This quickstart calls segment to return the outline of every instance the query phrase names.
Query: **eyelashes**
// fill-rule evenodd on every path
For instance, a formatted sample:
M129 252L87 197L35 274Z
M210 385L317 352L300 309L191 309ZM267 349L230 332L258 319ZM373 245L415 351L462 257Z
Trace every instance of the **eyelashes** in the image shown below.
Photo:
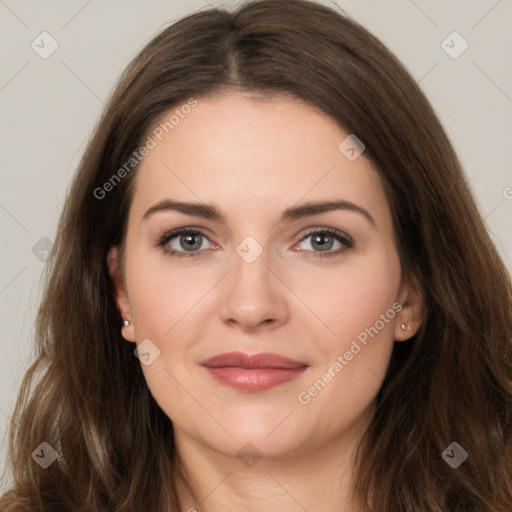
M170 243L176 238L181 236L186 238L178 238L178 243L181 247L186 246L190 241L189 247L198 245L194 243L195 239L204 239L209 240L207 234L199 228L184 227L172 230L165 233L158 239L156 246L161 248L163 252L172 257L198 257L204 255L203 244L201 241L198 248L191 251L183 250L178 250L169 247ZM316 257L331 257L339 255L353 248L355 243L352 238L347 234L332 228L319 228L308 232L300 239L299 244L312 237L312 241L318 242L319 240L332 239L334 246L334 241L339 243L340 247L334 251L330 250L321 251L309 250L304 251ZM328 241L326 245L330 245Z

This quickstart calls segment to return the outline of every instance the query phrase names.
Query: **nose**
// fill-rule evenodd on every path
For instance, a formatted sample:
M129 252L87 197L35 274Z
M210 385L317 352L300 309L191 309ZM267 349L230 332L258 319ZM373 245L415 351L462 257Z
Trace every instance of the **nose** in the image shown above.
M288 321L289 313L287 298L287 289L279 275L279 271L271 266L268 255L269 251L265 249L253 262L248 262L235 251L233 255L233 268L223 280L221 314L222 320L232 326L236 325L247 331L252 331L266 325L266 329L274 329Z

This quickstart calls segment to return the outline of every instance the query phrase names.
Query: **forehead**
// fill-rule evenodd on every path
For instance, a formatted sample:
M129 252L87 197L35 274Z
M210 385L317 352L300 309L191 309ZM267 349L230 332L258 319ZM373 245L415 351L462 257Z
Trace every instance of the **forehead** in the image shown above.
M284 96L258 97L244 93L231 93L216 96L197 98L197 104L192 108L174 107L156 123L149 134L153 142L152 147L144 158L138 171L132 208L135 214L142 216L146 208L167 197L218 204L221 210L235 215L242 210L248 215L259 217L270 214L274 205L278 213L298 201L331 200L342 199L357 202L363 207L372 209L376 216L388 214L384 192L378 175L363 154L351 162L338 147L350 134L341 129L332 118L297 99Z

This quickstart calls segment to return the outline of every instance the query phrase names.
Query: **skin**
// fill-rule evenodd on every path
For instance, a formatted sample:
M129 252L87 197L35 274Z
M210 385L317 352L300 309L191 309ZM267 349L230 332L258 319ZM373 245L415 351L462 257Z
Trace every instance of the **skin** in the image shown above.
M263 98L247 93L231 92L198 99L198 105L146 156L139 169L128 221L123 266L117 246L110 250L108 260L120 313L132 323L121 331L125 339L138 344L148 338L161 352L149 366L141 365L152 395L175 426L175 441L207 511L241 509L252 511L340 510L357 511L350 499L352 454L375 409L376 397L387 370L394 342L409 339L421 325L422 309L420 290L403 277L395 241L391 214L380 179L364 154L350 162L337 148L347 135L332 119L298 100L282 96ZM229 388L215 381L200 363L208 357L231 351L250 353L272 352L309 364L309 368L297 379L262 392L251 393ZM363 330L372 325L397 302L403 307L306 405L298 402L298 393L308 390L349 347ZM200 257L172 257L155 243L165 232L180 227L202 228L207 236L194 238ZM374 220L375 226L357 211L339 210L279 223L283 210L312 201L347 200L366 210ZM145 212L157 203L168 199L213 203L226 217L225 223L169 210L161 210L143 219ZM319 257L323 246L314 243L315 235L304 238L312 228L333 228L351 236L355 246L331 257ZM248 235L254 238L264 252L250 264L235 250ZM237 452L249 441L262 457L250 468L237 457ZM333 253L344 244L326 234L327 251ZM166 247L186 253L178 235ZM198 506L181 493L183 511ZM410 326L410 330L401 329L402 322Z

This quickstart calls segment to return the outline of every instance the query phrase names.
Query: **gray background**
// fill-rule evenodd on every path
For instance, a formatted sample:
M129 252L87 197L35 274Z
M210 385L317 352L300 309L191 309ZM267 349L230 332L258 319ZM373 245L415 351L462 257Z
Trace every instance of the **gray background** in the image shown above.
M45 250L54 238L57 219L68 187L87 140L109 95L121 72L142 46L162 28L185 14L214 5L235 4L231 2L161 0L141 1L108 0L34 1L0 0L0 30L2 35L0 76L1 142L2 146L0 207L1 257L0 294L2 335L0 343L0 472L4 464L6 444L5 436L21 377L30 360L34 319L40 294L39 287ZM483 217L508 267L512 271L512 165L512 0L395 0L383 2L374 0L338 0L337 4L382 40L404 63L418 81L435 108L462 161L478 200ZM456 30L470 46L457 59L449 56L440 44ZM47 52L52 41L38 37L45 30L58 42L58 49L45 60L31 46L32 42ZM463 41L452 36L447 39L445 48L453 54L463 49Z

